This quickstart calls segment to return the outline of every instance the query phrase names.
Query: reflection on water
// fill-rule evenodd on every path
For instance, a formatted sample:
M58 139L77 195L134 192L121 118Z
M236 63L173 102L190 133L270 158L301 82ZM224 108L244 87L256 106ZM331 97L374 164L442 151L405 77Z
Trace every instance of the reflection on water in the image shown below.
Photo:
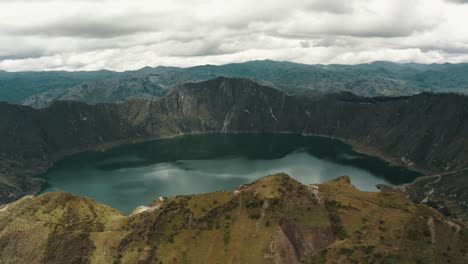
M247 183L267 175L279 172L287 173L299 181L307 184L324 182L343 175L350 176L354 185L362 190L375 191L375 185L379 183L398 184L410 181L420 174L398 167L390 166L384 161L355 152L351 147L338 141L326 138L279 134L255 135L186 135L185 136L120 147L101 152L86 152L66 158L59 162L44 175L50 184L45 191L62 190L90 197L128 213L138 205L149 204L155 197L208 192L234 188L241 184Z

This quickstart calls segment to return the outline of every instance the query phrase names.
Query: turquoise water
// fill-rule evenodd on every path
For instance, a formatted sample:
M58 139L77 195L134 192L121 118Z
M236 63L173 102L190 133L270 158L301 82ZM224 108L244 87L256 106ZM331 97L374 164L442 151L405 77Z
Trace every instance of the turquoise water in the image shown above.
M78 195L87 196L128 213L137 206L150 204L152 200L160 196L201 193L235 188L240 185L273 173L283 172L287 173L297 180L305 184L326 182L342 175L349 175L354 186L365 191L376 191L375 185L380 183L399 184L411 181L420 174L401 167L392 166L382 160L355 152L350 146L339 141L327 138L284 134L249 135L245 134L209 134L205 135L189 135L118 147L100 152L85 152L68 157L58 162L43 176L48 180L48 186L44 191L64 190Z

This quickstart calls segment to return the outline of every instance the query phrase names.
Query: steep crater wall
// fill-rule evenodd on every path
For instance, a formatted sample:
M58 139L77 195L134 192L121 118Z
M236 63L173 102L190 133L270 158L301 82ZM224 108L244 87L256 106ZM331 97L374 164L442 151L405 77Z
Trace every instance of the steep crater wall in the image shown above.
M350 143L358 150L384 158L393 163L410 167L429 174L461 169L468 166L468 97L454 94L433 94L425 93L409 97L387 98L363 98L347 93L317 96L290 96L280 91L243 79L220 78L204 82L187 84L178 87L157 101L133 100L118 104L103 104L91 105L75 102L56 102L47 108L41 109L0 103L0 176L0 202L6 202L14 200L28 193L36 193L42 181L30 178L47 170L56 160L74 152L151 139L191 133L226 133L245 132L254 133L275 132L334 137Z

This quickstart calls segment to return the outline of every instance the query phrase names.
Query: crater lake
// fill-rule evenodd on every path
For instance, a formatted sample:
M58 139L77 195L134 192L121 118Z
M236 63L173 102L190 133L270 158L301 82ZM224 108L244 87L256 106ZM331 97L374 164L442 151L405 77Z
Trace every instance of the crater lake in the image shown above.
M47 185L42 192L61 190L83 196L87 196L128 213L138 206L151 204L156 197L201 193L222 190L232 190L242 184L249 183L261 177L280 172L285 172L297 180L305 184L320 183L331 180L343 175L350 176L352 184L363 191L377 191L375 184L399 184L409 182L421 174L402 167L393 166L383 160L356 152L351 146L335 139L289 134L205 134L203 135L187 135L112 148L104 151L92 151L84 152L67 157L55 163L42 177L47 178Z

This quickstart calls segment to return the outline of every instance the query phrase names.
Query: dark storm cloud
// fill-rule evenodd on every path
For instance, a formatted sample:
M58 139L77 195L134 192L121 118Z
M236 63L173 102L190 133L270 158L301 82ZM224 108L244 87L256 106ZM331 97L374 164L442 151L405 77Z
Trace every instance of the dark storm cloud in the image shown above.
M351 25L331 25L325 25L321 27L302 27L299 25L285 30L268 32L272 35L284 38L300 39L303 38L315 38L318 36L344 36L364 38L391 38L411 36L414 33L430 29L434 26L427 25L401 26L394 26L391 24L384 25L372 24L360 27Z
M307 48L311 47L311 45L309 41L302 41L301 40L300 45L302 48Z
M359 42L355 40L347 38L342 38L338 37L334 38L327 37L329 38L321 38L315 41L313 45L313 46L318 47L341 47L339 48L346 47L353 47L358 46Z
M49 36L83 37L100 38L109 38L119 36L132 34L146 31L150 31L150 29L145 27L140 27L133 25L116 25L112 23L108 23L97 21L82 21L78 22L70 21L65 21L56 25L46 25L35 28L34 27L22 30L18 33L28 35L36 35L34 34Z
M39 58L43 56L45 52L41 51L32 51L30 52L22 52L5 54L5 55L0 54L0 61L5 60L13 60L24 59Z
M464 46L455 46L448 44L444 45L428 45L418 46L417 48L422 49L420 50L424 52L435 51L441 51L445 53L452 54L464 54L468 53L468 45Z
M65 18L42 24L23 26L10 26L6 31L13 35L33 35L52 36L71 37L94 38L110 38L119 36L135 34L135 33L157 31L157 27L152 23L155 21L150 18L140 15L126 15L96 18L87 16L84 14Z
M445 0L448 2L456 3L461 4L468 4L468 0Z
M306 5L306 9L309 10L339 14L341 14L352 13L354 10L353 5L353 1L345 0L329 0L325 1L312 1Z

